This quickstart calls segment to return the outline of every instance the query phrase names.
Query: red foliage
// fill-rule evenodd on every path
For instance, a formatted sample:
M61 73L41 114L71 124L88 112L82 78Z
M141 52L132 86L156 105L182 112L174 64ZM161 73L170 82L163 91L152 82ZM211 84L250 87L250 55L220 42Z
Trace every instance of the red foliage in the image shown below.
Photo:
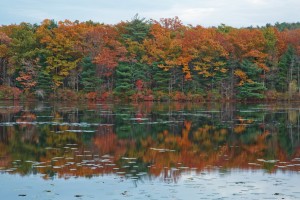
M139 79L140 80L137 80L135 85L136 85L137 90L140 91L143 89L143 81Z
M187 99L186 95L182 92L175 92L172 96L172 100L179 101L185 101Z
M15 87L6 86L2 85L1 87L0 85L0 99L19 99L22 92L21 90Z
M96 100L97 96L97 93L95 92L90 92L86 94L85 97L89 100Z
M91 52L94 59L94 63L98 65L97 71L98 75L108 77L112 75L116 66L117 66L119 62L126 61L126 55L127 51L125 47L117 40L118 34L117 30L110 26L101 26L97 27L91 27L89 31L88 31L86 35L87 39L85 44L88 48L88 51Z
M60 100L76 100L78 99L78 95L73 90L65 89L59 89L58 91L57 89L55 96L53 98Z
M144 101L154 101L154 96L152 95L146 95L148 96L144 96Z
M282 34L284 38L285 43L293 46L296 50L298 55L300 55L300 30L298 29L294 30L289 30L282 33Z
M99 94L97 100L104 101L105 101L112 98L112 93L110 92L103 92L100 96Z

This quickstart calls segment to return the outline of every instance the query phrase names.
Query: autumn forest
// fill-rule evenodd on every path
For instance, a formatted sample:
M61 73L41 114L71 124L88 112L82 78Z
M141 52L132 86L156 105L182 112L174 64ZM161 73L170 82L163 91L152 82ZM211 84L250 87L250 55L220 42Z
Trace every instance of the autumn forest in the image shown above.
M198 101L266 100L270 101L279 100L290 100L300 98L300 24L278 23L261 27L236 28L224 25L206 28L201 26L184 25L179 18L165 18L158 21L145 19L136 15L131 21L121 22L114 25L102 24L91 21L83 22L66 20L57 22L46 19L40 24L33 24L25 23L0 26L0 99L37 99L78 100L82 99L97 100L167 101Z

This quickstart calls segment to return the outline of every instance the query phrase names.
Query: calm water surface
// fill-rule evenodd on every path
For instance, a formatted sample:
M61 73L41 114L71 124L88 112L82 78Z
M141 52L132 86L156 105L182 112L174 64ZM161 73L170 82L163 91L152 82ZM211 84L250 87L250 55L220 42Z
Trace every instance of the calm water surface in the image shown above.
M101 104L91 103L81 104L38 102L0 102L0 199L170 199L300 199L300 105L282 104L198 104L170 103L112 104Z

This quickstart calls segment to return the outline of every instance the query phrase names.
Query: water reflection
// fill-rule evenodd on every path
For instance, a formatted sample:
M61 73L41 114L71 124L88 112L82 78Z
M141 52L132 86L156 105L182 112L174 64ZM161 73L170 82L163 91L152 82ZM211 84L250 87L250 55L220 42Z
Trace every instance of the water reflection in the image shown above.
M91 177L106 174L116 174L132 180L140 180L144 178L158 177L167 182L177 182L181 175L189 171L200 174L212 170L218 170L223 173L233 170L264 170L270 173L278 171L300 172L300 141L299 136L300 130L300 105L247 105L225 104L191 104L175 103L171 104L149 103L124 105L112 104L94 104L96 103L74 105L59 103L39 103L0 102L0 169L2 173L19 174L23 175L34 174L40 174L46 179L57 177L67 178L74 177Z

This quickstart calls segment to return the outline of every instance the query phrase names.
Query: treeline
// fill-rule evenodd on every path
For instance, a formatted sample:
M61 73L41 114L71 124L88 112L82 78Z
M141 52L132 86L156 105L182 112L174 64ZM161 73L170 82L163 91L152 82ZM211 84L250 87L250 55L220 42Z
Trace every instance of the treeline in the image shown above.
M274 100L293 100L300 96L300 32L299 23L267 25L263 27L237 28L230 27L223 24L217 27L206 28L199 26L184 25L177 17L164 19L159 21L149 20L135 16L132 20L114 25L99 24L91 21L80 22L44 20L40 25L35 24L23 23L16 25L0 26L0 99L34 98L75 99L85 98L98 100L113 99L142 100L189 100L193 101L214 100L255 100L259 99Z

